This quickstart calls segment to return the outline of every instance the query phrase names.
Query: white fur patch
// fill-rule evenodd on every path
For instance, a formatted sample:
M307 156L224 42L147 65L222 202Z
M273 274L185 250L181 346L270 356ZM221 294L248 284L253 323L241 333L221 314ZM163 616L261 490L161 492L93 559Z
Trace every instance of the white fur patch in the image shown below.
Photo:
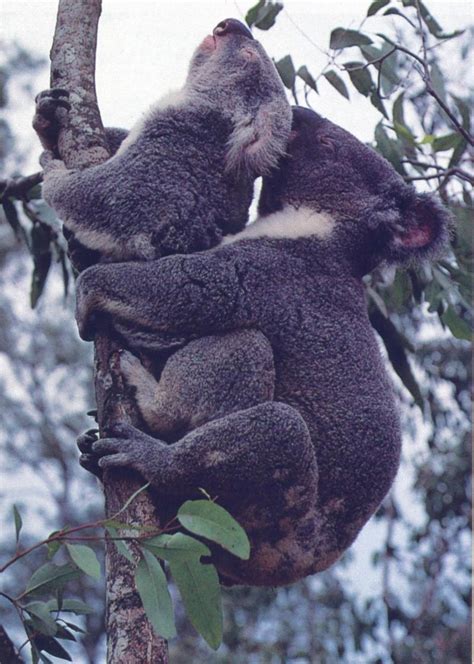
M335 225L335 220L328 213L315 211L303 206L297 209L291 206L287 206L282 210L266 216L258 218L241 232L233 236L227 236L221 244L229 244L237 241L262 237L295 239L301 237L315 236L321 239L327 239L331 234Z
M73 232L76 239L86 247L104 254L111 260L123 260L133 258L145 260L152 260L155 256L155 250L151 243L151 238L144 233L140 233L125 242L118 242L115 236L107 232L91 229L83 229L78 223L77 225L70 220L66 220L64 225Z
M118 150L112 158L113 159L124 153L131 145L135 143L147 122L152 119L161 112L172 107L178 107L184 105L186 101L186 92L184 88L183 89L175 90L169 92L152 105L142 115L132 128L127 136L121 144Z

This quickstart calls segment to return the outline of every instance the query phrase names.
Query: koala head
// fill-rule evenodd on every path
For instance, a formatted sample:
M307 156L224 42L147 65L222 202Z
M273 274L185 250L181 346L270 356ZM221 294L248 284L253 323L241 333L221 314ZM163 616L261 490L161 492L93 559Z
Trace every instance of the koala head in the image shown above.
M207 36L196 50L190 64L185 90L192 103L209 105L231 121L232 131L228 144L226 166L228 171L245 171L256 177L269 172L276 164L280 156L284 153L291 126L291 110L278 74L271 60L246 26L235 19L226 19L218 24L211 35Z
M429 255L446 241L451 218L447 210L431 195L417 192L413 187L405 183L402 178L384 158L343 129L309 109L295 107L287 155L280 162L279 168L264 180L259 206L260 215L265 216L289 206L297 209L302 206L330 216L335 223L327 246L342 251L351 263L358 262L358 272L366 273L382 261L402 263Z

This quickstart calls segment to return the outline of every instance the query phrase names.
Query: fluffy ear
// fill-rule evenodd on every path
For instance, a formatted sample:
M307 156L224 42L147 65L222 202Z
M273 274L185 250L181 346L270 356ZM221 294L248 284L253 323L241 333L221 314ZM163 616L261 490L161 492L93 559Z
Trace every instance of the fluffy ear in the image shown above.
M433 256L446 244L452 224L452 217L448 210L434 197L429 194L418 194L410 186L402 193L398 193L396 199L398 218L395 223L393 219L385 229L386 237L384 252L384 258L390 262L407 262L419 260Z
M234 127L228 142L226 161L226 171L231 172L238 172L247 171L251 176L256 177L266 175L276 166L279 159L285 152L291 125L291 110L288 104L282 100L277 100L269 103L261 103L255 113L243 113L236 111L234 118Z

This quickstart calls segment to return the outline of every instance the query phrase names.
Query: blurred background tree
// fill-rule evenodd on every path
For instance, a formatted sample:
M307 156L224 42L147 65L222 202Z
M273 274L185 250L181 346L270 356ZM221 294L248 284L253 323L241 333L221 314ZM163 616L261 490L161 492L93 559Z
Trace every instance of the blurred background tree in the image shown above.
M473 27L447 34L425 4L416 0L374 0L354 30L335 25L326 44L315 44L308 27L296 25L302 39L314 46L318 63L295 64L290 53L275 63L293 102L317 108L319 95L335 95L350 113L351 101L364 97L380 114L372 143L407 181L438 194L454 215L450 251L432 267L393 271L379 270L366 279L368 308L402 404L404 455L395 488L348 553L332 569L281 590L240 588L225 590L225 643L215 655L198 639L178 607L178 640L170 643L170 661L177 664L188 662L277 663L463 663L470 658L470 432L473 235L472 184L472 140L469 110L474 92L469 87L469 61ZM6 121L0 121L3 215L0 219L0 396L2 460L8 471L2 490L3 506L2 521L10 524L11 533L3 529L7 554L14 527L9 511L15 499L25 517L27 538L37 539L51 528L96 518L101 502L93 481L78 467L74 444L75 436L88 425L85 412L91 405L91 350L78 340L68 294L70 275L58 222L39 197L38 178L7 180L22 173L24 159ZM99 663L103 657L101 589L80 581L74 591L96 611L83 619L87 632L73 652L74 661ZM0 110L8 107L8 92L30 94L27 81L42 63L10 44L0 70ZM283 16L292 20L282 3L260 0L245 16L254 32L271 30ZM18 587L34 559L9 572L6 589ZM16 638L14 618L0 602L1 620ZM33 313L20 304L16 295L29 287ZM9 480L19 475L26 492ZM370 30L373 18L377 18L377 31Z

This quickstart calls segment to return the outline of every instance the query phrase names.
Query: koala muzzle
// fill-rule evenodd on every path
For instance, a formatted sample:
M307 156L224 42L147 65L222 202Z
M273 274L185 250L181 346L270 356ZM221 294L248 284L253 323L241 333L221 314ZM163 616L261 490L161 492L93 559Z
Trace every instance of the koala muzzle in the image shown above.
M217 37L221 37L228 34L235 33L253 40L254 39L251 32L244 24L237 20L232 18L221 21L213 30L213 35Z

